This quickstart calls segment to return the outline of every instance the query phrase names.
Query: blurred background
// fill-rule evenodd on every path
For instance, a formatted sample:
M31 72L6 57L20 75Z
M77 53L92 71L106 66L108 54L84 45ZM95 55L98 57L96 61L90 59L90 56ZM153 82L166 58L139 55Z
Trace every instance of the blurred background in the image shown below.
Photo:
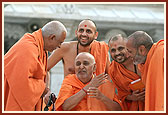
M116 4L115 2L106 4L94 3L89 4L85 3L80 4L74 3L76 4L67 3L67 4L52 2L52 4L48 3L28 4L22 3L15 3L9 4L5 3L3 4L4 10L3 8L4 20L4 29L2 29L4 33L4 55L8 51L10 47L22 37L27 32L31 33L36 30L40 28L48 22L52 20L58 20L62 22L66 27L68 31L67 37L65 41L69 41L76 40L75 35L75 31L80 21L84 19L88 19L88 18L92 20L96 23L99 34L97 41L103 41L108 42L109 38L117 34L122 34L128 36L137 30L141 30L145 31L153 38L154 42L156 42L161 39L164 39L164 23L166 18L165 15L164 7L166 7L165 3L153 3L149 4L141 3L133 3L129 4L123 3ZM64 79L63 70L63 65L61 60L57 65L52 68L50 72L51 76L51 82L50 87L52 92L54 92L57 96L63 80Z

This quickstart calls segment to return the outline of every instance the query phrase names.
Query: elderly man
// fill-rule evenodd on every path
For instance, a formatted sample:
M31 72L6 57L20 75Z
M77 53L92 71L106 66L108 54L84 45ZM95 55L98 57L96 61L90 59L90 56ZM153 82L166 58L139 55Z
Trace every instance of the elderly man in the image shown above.
M69 74L73 74L75 73L74 64L75 57L81 52L87 52L91 53L94 57L96 62L97 68L95 72L96 76L97 75L104 73L108 73L108 69L110 62L108 52L108 45L103 41L100 42L96 40L98 36L98 33L96 25L93 21L89 19L85 19L80 22L75 33L78 41L76 41L64 42L59 49L56 50L49 56L48 61L48 71L55 65L60 61L62 60L64 67L64 77L68 75ZM50 93L48 93L45 99L46 104L47 103ZM101 86L98 88L101 90L105 89Z
M75 74L69 74L68 77L67 75L63 81L62 86L59 93L58 97L56 101L56 110L62 110L67 111L65 110L78 111L94 111L117 110L121 110L121 108L119 104L117 102L113 101L113 99L117 101L118 100L114 99L113 86L104 88L103 92L99 91L98 87L101 85L106 85L106 83L110 81L107 80L108 76L107 74L101 74L97 76L94 74L93 74L96 70L96 64L94 58L91 54L86 52L83 52L78 54L75 60Z
M146 32L142 31L137 31L128 37L128 41L126 45L127 47L127 49L131 57L133 58L134 64L140 64L137 66L139 66L141 73L142 81L145 85L146 89L145 98L145 111L160 111L164 110L164 40L161 40L154 44L152 39Z
M58 21L52 21L48 23L43 27L31 34L27 33L8 51L4 57L4 107L5 111L34 111L41 110L42 102L42 97L46 94L47 90L45 83L45 77L47 70L47 62L48 52L46 51L52 51L59 47L64 40L66 36L67 31L63 24Z
M126 48L126 38L119 34L120 35L118 35L111 37L108 44L109 44L109 48L111 56L113 60L111 64L110 63L109 71L108 71L110 76L116 87L118 92L118 96L122 103L125 111L140 111L144 110L144 105L145 91L141 91L137 90L133 91L129 86L130 83L134 81L141 78L136 64L134 66L132 58L129 56Z

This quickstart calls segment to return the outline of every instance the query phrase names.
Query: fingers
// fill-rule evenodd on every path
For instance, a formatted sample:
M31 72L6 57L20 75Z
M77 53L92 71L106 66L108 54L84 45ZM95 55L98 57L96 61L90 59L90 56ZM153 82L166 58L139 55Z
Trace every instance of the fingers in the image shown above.
M88 97L93 98L99 98L100 94L99 96L99 92L98 88L94 87L89 87L88 91L87 89L88 94L87 92Z
M101 74L97 76L96 75L96 79L100 82L106 80L104 79L108 79L108 74L103 74L105 73Z

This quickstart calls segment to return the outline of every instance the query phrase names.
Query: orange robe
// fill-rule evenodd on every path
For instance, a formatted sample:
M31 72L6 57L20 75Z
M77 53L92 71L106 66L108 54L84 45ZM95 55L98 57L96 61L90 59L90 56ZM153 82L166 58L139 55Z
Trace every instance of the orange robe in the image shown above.
M139 65L139 70L140 68L143 83L146 84L145 102L145 111L163 111L164 109L164 40L160 40L152 46L147 55L147 58L145 64L143 64Z
M116 88L117 88L118 92L118 95L119 101L120 99L122 103L125 111L133 111L142 110L140 111L144 110L144 102L140 101L129 101L125 99L127 96L127 95L131 94L131 89L129 87L130 82L131 82L140 78L140 76L139 76L135 73L126 69L123 65L118 63L114 61L112 61L111 65L110 63L109 71L108 71L111 78L114 83Z
M98 75L104 73L105 73L106 65L106 63L108 55L108 49L109 49L107 44L104 42L103 41L101 42L94 40L91 45L91 52L90 53L94 56L96 64L96 75Z
M79 80L75 74L69 74L68 77L67 75L63 81L61 88L59 92L58 98L57 98L55 106L57 111L63 111L62 109L62 105L66 99L70 97L78 92L87 85L89 84L84 84ZM100 101L95 98L90 98L86 95L77 106L72 109L71 111L103 111L107 110L103 102ZM111 82L111 87L106 87L107 83L103 84L106 89L104 89L102 93L106 96L112 100L113 100L113 99L118 102L116 98L115 100L114 98L114 93L112 93L114 88L113 87L112 83ZM109 82L108 80L107 82Z
M41 110L42 105L42 101L41 96L45 88L45 83L44 81L46 73L47 61L48 54L44 50L43 46L44 46L42 34L42 32L40 28L39 30L31 34L26 34L8 51L4 57L4 107L5 111L30 111Z

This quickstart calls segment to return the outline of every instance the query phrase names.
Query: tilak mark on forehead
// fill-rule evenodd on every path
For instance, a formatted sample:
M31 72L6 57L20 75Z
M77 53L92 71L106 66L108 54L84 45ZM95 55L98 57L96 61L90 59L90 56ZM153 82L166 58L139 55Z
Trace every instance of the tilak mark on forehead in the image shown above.
M84 27L87 27L87 25L84 25Z

